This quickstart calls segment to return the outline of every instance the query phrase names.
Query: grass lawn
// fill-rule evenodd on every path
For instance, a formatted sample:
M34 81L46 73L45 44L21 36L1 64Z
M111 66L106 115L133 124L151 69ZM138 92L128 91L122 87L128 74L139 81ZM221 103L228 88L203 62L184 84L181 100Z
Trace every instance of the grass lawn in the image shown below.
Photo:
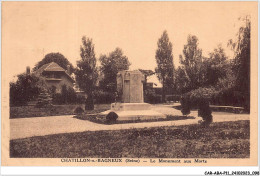
M71 115L75 114L74 111L78 106L83 106L81 105L54 105L53 107L49 108L37 108L33 106L26 106L14 107L10 107L10 117L11 119L15 118L34 117L56 116L63 115ZM86 113L97 113L110 109L110 104L96 104L94 110L85 112Z
M103 131L89 132L91 131L76 133L50 135L46 136L12 140L10 142L10 157L15 158L52 158L75 157L101 157L106 158L111 157L116 158L120 157L149 158L230 158L248 158L250 155L250 126L249 121L237 121L235 122L224 122L211 124L210 127L203 128L199 125L193 125L173 127L160 127L139 129L135 129L112 131Z

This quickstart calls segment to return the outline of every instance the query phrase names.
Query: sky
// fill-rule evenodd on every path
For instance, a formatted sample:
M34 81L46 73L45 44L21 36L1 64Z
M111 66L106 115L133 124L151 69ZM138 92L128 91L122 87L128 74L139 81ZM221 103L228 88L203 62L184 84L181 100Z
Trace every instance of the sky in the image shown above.
M254 2L2 2L2 62L5 66L5 74L11 77L25 71L27 65L31 68L47 54L53 52L58 52L62 54L76 67L76 61L80 59L80 48L82 36L92 38L95 45L95 49L97 60L101 54L108 54L113 51L116 47L120 47L131 63L130 69L154 69L156 66L155 53L157 46L157 41L166 29L173 46L174 65L179 66L179 57L187 40L189 34L198 36L199 42L199 48L201 48L205 57L211 52L221 43L229 57L233 56L231 50L226 47L229 39L234 39L239 27L238 18L250 14L251 9L257 7Z

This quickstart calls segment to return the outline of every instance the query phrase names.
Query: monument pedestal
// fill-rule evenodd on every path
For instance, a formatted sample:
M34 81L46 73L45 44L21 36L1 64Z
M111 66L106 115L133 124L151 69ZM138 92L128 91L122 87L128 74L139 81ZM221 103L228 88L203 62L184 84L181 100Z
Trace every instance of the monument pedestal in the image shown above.
M100 113L100 115L106 116L107 114L111 112L115 112L118 116L118 119L116 120L146 120L151 119L166 118L166 115L163 114L155 111L151 109L152 107L153 106L147 103L112 103L111 105L111 109L107 111Z
M112 103L111 106L111 110L116 111L120 111L135 110L149 110L151 109L151 105L147 103Z

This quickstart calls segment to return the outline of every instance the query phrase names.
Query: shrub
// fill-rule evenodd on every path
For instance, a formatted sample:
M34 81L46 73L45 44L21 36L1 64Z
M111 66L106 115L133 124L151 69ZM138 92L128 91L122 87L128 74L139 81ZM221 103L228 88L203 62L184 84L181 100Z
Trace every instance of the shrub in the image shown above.
M51 105L52 98L51 97L47 91L46 89L43 89L40 94L37 101L36 107L40 108L43 107L50 107Z
M200 118L201 116L203 120L202 125L208 126L213 120L212 118L212 114L211 114L212 112L209 106L209 102L208 99L204 98L201 98L198 103L198 107L199 107L198 111L198 115Z
M74 111L75 114L79 115L83 113L84 111L81 107L77 107Z
M77 95L76 98L76 104L81 104L85 103L86 98L85 97L84 95Z
M245 103L245 97L241 92L235 91L231 89L223 89L211 99L211 102L216 105L224 105L244 107Z
M85 110L94 110L94 102L92 94L89 94L86 100L85 101Z
M194 90L183 95L181 99L181 106L182 106L181 110L184 116L190 113L190 109L193 108L198 108L198 115L200 118L201 116L203 120L202 125L207 126L212 122L212 113L209 105L209 101L213 96L217 94L217 90L216 92L213 88L201 88Z
M156 94L154 90L148 90L150 89L144 91L144 102L153 104L162 103L162 99L161 95Z
M181 111L183 115L187 115L190 114L190 110L191 106L190 105L190 101L188 96L182 96L180 101L181 105Z
M60 104L58 105L65 104L80 104L85 103L85 97L81 95L77 95L73 88L69 87L68 89L66 85L64 85L63 84L61 93L54 93L52 97L53 99L53 103L56 104Z
M249 107L247 107L246 98L246 94L245 96L242 92L236 91L232 88L226 89L216 90L213 88L200 88L193 90L183 95L189 96L190 98L191 109L197 109L198 107L198 101L199 103L200 99L205 98L210 102L210 104L226 106L233 106L244 107L245 109L249 109Z
M115 97L114 93L102 91L103 90L98 90L93 92L94 100L95 104L104 104L111 103L115 102Z
M53 94L53 101L52 99L53 103L54 104L64 104L63 101L62 94L58 93L54 93L56 94Z
M217 92L214 88L199 88L194 90L193 90L185 94L185 96L189 97L191 108L192 109L198 109L198 104L199 106L200 101L203 101L203 99L207 99L208 101L212 99L212 98L218 94L218 90Z
M108 115L106 117L107 122L112 123L116 121L118 117L118 116L115 112L112 112L108 113Z

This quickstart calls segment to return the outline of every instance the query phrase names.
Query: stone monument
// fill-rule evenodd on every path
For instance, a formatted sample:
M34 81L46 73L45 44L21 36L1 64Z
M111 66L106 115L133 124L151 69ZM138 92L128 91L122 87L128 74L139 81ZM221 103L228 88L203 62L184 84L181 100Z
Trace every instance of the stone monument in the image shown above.
M125 71L120 71L117 75L117 85L116 102L111 104L111 109L107 111L101 113L101 115L106 115L111 112L115 112L118 116L118 120L125 120L150 119L163 118L167 117L164 114L151 110L151 105L147 103L144 103L143 92L143 86L144 76L141 72L137 70L133 71L123 70Z

